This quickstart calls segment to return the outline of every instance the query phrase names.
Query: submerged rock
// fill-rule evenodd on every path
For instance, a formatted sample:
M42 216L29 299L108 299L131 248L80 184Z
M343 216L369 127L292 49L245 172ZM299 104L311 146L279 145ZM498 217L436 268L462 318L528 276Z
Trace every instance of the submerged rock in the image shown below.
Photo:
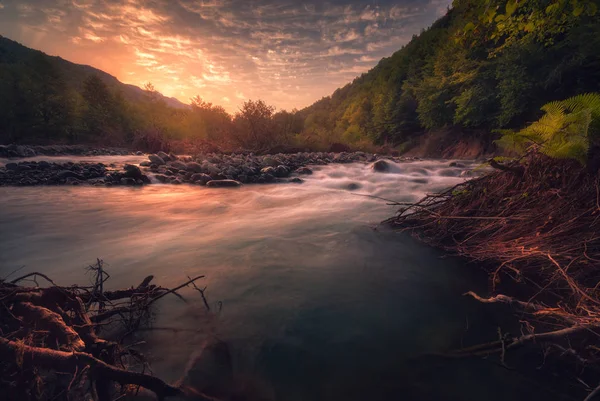
M313 172L310 168L306 167L302 167L296 170L297 175L298 174L307 175L312 175L313 173Z
M388 162L384 160L378 160L372 164L371 168L376 172L387 172L390 170L390 166Z

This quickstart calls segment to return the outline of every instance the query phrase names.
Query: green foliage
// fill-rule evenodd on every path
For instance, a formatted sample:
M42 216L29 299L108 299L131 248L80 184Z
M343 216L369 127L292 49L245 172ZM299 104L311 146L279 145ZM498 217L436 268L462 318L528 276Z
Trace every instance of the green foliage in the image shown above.
M597 14L599 0L455 0L451 10L428 29L412 39L406 46L348 85L300 112L305 120L304 128L306 136L318 129L328 130L331 135L353 141L368 139L377 143L402 143L426 131L451 126L488 134L497 129L518 127L539 117L539 108L551 98L566 98L588 91L600 91L600 19Z
M600 135L600 95L595 93L579 95L562 101L557 101L546 104L541 108L545 113L540 119L521 130L516 132L508 130L502 132L502 136L496 143L502 147L521 153L531 146L537 146L542 153L555 158L569 158L577 160L582 164L586 163L591 140L595 142Z

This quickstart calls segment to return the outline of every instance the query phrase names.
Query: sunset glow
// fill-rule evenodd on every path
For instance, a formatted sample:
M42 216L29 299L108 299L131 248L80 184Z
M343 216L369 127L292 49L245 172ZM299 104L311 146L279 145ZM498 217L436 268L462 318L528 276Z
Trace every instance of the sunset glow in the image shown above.
M243 100L260 98L282 109L302 108L327 95L375 65L380 58L390 55L447 10L451 0L430 0L301 2L289 0L188 0L166 1L117 0L107 1L79 0L0 0L0 34L29 46L77 63L88 64L112 74L123 82L140 86L151 81L159 91L187 103L192 96L199 95L206 100L223 106L229 111L235 111Z

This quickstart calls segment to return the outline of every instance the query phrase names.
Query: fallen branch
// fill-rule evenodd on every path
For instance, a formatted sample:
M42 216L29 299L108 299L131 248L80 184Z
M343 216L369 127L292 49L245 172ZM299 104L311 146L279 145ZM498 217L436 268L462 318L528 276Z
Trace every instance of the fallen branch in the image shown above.
M183 395L182 390L168 384L156 377L129 371L112 366L84 352L67 352L38 347L34 347L0 337L0 356L3 361L19 361L19 369L49 369L62 372L73 372L89 367L91 371L97 378L101 378L116 382L123 385L131 384L141 386L155 393L159 399L176 396Z

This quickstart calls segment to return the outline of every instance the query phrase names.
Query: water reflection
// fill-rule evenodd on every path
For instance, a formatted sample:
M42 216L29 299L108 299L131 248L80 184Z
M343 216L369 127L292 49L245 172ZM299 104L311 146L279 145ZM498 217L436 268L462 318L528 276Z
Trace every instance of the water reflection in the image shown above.
M175 381L203 358L197 358L207 341L224 341L231 355L233 381L256 387L270 399L293 400L434 400L528 400L545 394L558 395L485 361L435 361L412 358L425 353L442 351L466 341L494 338L499 316L459 296L467 290L486 288L486 278L456 262L440 259L438 253L402 235L373 227L395 211L380 200L354 195L353 192L404 201L418 200L423 194L459 183L463 168L451 168L443 162L418 162L395 165L390 174L374 174L365 164L318 167L303 185L245 186L239 189L211 189L194 186L153 185L142 188L96 188L88 187L0 188L0 276L24 265L22 272L40 270L64 284L87 281L83 267L100 257L107 261L111 277L108 288L136 285L145 275L154 274L157 282L169 287L184 281L187 275L205 274L208 298L225 306L217 319L207 317L197 293L190 289L182 293L198 302L188 306L173 298L161 303L155 326L184 328L198 332L153 331L144 334L156 375Z

